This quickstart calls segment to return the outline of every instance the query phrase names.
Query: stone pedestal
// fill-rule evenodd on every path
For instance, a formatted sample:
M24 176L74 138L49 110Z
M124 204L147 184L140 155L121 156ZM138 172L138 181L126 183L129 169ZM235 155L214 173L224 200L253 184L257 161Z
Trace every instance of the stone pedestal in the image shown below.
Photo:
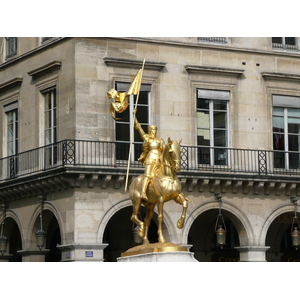
M190 252L183 252L177 251L179 252L157 252L144 254L140 254L129 256L116 258L118 262L196 262L198 261L194 258L194 254Z
M132 248L128 250L124 253L116 260L119 262L198 262L194 257L194 253L189 252L188 248L176 244L168 243L155 243L153 244L143 245Z

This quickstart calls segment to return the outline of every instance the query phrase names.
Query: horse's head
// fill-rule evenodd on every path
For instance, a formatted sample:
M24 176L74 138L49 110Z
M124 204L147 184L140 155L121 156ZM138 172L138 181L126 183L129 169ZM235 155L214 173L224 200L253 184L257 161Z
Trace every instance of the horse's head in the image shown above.
M172 141L169 137L168 140L168 146L167 144L168 150L168 154L172 162L173 168L176 173L181 171L181 162L180 158L181 152L180 144L182 140L181 138L179 141L174 140Z

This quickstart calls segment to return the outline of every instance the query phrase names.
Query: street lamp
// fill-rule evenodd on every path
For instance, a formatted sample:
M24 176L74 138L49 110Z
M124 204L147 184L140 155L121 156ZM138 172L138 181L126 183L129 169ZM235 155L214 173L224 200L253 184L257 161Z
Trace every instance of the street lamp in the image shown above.
M299 200L295 197L290 197L291 203L295 204L294 205L295 210L295 214L293 218L291 229L292 244L295 249L298 250L298 246L300 245L300 233L298 229L299 228L300 228L299 224L299 220L297 216L297 200Z
M40 220L40 229L35 233L36 237L36 244L40 251L41 251L45 244L46 236L47 233L43 230L42 225L42 214L44 201L46 200L46 195L42 195L37 198L39 199L41 203Z
M3 235L4 227L4 222L6 215L6 204L4 204L2 205L3 211L3 219L1 223L1 228L0 245L0 254L3 256L6 251L8 242L8 239Z
M220 194L215 194L216 200L219 201L219 211L216 222L215 227L215 232L216 236L217 244L222 250L226 243L226 232L227 232L223 216L221 212L222 200L222 195ZM218 226L218 230L217 228Z

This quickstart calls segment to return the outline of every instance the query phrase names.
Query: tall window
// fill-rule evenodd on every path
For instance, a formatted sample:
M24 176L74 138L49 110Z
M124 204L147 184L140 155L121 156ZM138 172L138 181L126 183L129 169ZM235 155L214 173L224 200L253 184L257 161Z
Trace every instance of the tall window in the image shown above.
M6 114L6 131L7 135L6 142L6 150L8 158L8 168L7 172L8 172L10 178L14 178L18 171L18 157L17 159L16 155L18 152L18 103L16 102L4 107L4 110Z
M6 58L9 58L17 54L17 38L15 37L7 37L6 40Z
M129 106L126 111L120 114L115 113L117 118L123 118L120 120L116 121L116 131L117 151L116 155L118 160L128 160L130 137L133 126L133 109L135 105L136 100L136 96L131 95L129 101ZM139 96L136 116L138 121L141 125L144 131L148 133L149 117L149 109L150 95L151 85L146 84L142 84L141 87ZM131 156L131 161L136 161L139 157L142 152L142 140L138 132L134 128L134 143L132 147ZM120 83L119 81L116 85L116 89L120 92L126 92L129 86L129 83Z
M228 164L227 150L228 146L228 106L230 94L226 91L207 90L197 89L197 134L198 156L198 162L201 164L220 165L224 165Z
M278 168L295 169L300 167L300 106L300 97L291 97L287 96L273 95L273 149L278 151L274 153L274 167Z
M57 146L53 143L57 143L57 131L56 108L56 89L54 88L43 91L44 103L44 145L49 147L46 147L45 160L46 166L55 164L57 161Z
M272 45L273 49L284 49L293 50L297 50L296 38L294 37L272 37Z

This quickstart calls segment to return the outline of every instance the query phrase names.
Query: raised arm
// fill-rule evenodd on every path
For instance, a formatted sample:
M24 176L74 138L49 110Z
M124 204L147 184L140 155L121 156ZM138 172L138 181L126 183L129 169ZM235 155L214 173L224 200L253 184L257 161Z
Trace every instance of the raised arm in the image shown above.
M141 125L138 121L136 117L136 110L135 108L134 115L134 126L137 131L138 129L138 131L140 135L143 140L145 139L145 133L141 126Z

